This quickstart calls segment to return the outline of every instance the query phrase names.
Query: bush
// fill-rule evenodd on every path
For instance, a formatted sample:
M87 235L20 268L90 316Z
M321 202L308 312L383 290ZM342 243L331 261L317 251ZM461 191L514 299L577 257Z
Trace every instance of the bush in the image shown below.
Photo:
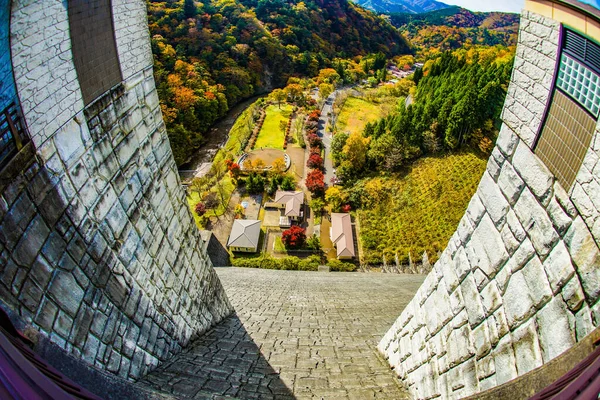
M294 178L292 176L286 175L282 180L280 184L281 189L287 191L295 190L296 186Z
M316 235L314 235L308 239L307 242L307 248L311 250L320 251L321 249L321 243L320 238Z
M335 272L352 272L356 271L357 267L353 264L348 262L345 262L335 259L327 261L330 268L330 271Z
M250 194L259 194L263 192L265 183L263 177L254 173L251 173L246 180L246 188Z
M322 145L322 141L320 137L313 133L307 135L307 140L311 147L319 147L319 149Z
M266 255L261 257L249 258L233 258L232 263L233 267L248 268L273 269L282 270L292 270L317 271L318 269L320 258L317 256L312 256L304 260L301 260L297 257L288 257L277 259Z
M319 256L314 255L307 258L308 259L303 259L299 261L298 269L302 271L317 271L321 261Z
M295 249L299 248L303 246L306 240L306 230L298 226L292 226L291 228L283 232L282 233L282 240L286 247L289 248Z
M194 210L198 216L202 216L207 212L206 207L203 203L199 202L200 203L197 203Z
M312 153L314 154L311 154L307 162L307 166L310 168L315 169L322 169L324 166L324 161L322 157L318 154Z
M315 196L319 197L324 195L325 188L324 175L322 171L318 170L313 170L307 175L306 180L306 186L309 191Z

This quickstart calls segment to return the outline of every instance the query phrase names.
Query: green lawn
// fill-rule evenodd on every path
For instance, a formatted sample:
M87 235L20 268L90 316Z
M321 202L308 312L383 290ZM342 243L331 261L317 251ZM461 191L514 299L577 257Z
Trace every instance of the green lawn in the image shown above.
M462 217L486 167L486 160L471 152L424 158L411 165L407 174L388 177L371 178L357 183L380 195L378 203L357 212L360 219L360 237L365 259L370 264L380 263L384 252L389 263L393 260L396 251L405 264L410 251L413 261L420 260L424 251L428 252L429 260L433 262L438 259L437 252L444 249Z
M383 117L387 116L394 108L397 99L391 99L394 101L384 101L379 103L368 101L364 99L355 97L348 97L337 119L336 124L337 132L341 133L345 132L351 134L357 132L362 132L367 123L374 122Z
M268 148L281 149L283 150L284 141L285 137L283 132L280 127L280 122L284 121L286 125L292 113L292 106L288 104L282 104L281 109L276 105L271 105L266 108L266 116L262 127L257 138L254 149Z

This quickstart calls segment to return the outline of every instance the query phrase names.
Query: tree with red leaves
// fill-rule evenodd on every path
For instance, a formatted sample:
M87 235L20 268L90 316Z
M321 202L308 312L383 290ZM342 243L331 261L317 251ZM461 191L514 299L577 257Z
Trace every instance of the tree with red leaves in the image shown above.
M322 157L318 154L316 153L312 153L309 158L307 162L307 166L310 168L317 169L322 169L324 165L324 161Z
M290 228L282 233L282 240L286 247L287 248L297 249L303 246L306 240L306 233L305 229L295 225Z
M227 166L231 177L236 179L239 177L241 170L240 165L234 162Z
M319 110L315 110L310 113L308 118L310 122L311 121L318 121L320 117L321 113Z
M206 211L206 207L204 203L198 202L200 203L197 203L194 210L198 216L201 216L205 214L207 210Z
M309 172L306 178L306 186L309 191L315 196L319 197L324 195L325 188L324 175L321 170L313 170Z
M320 137L318 135L314 134L308 134L307 136L307 140L309 143L311 147L321 147L322 145L322 141Z

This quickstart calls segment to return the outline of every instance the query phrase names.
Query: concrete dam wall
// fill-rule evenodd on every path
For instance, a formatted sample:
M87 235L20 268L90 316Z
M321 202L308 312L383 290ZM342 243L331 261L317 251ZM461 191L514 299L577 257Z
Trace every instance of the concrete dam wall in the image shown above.
M598 127L598 68L589 55L600 48L595 43L600 37L597 17L555 2L528 1L522 16L515 64L502 117L503 125L483 178L448 246L413 299L379 344L379 348L415 398L461 398L500 385L541 366L572 347L600 324L600 162L600 135Z
M22 0L2 3L2 26L1 55L3 60L1 101L3 142L0 163L0 296L4 307L75 357L125 378L136 379L182 349L186 344L232 311L185 201L163 121L154 80L145 2L141 0L51 1Z

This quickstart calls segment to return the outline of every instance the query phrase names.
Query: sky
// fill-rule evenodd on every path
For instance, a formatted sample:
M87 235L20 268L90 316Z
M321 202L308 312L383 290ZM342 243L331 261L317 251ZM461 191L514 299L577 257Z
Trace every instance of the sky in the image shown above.
M439 0L444 3L454 5L458 5L473 11L500 11L520 13L524 5L524 0L447 0ZM599 0L579 0L581 1L600 9Z

